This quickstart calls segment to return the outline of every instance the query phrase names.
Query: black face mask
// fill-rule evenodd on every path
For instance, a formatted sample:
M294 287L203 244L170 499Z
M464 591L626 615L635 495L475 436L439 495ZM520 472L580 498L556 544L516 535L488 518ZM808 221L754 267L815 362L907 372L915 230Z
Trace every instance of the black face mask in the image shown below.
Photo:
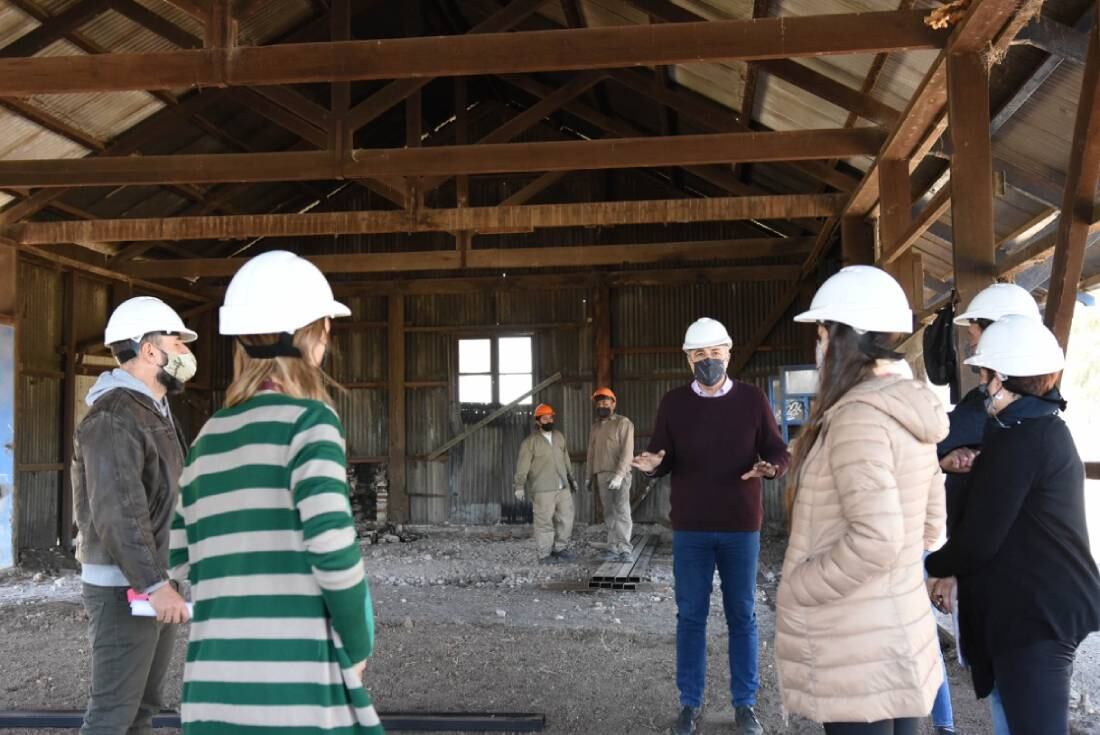
M712 387L719 384L726 373L726 368L722 360L711 358L707 358L694 363L693 369L695 378L701 385L708 387Z
M554 423L552 422L540 424L540 429L545 432L549 433L549 432L553 431L554 427Z
M606 407L596 407L596 414L599 418L604 419L611 417L611 409Z

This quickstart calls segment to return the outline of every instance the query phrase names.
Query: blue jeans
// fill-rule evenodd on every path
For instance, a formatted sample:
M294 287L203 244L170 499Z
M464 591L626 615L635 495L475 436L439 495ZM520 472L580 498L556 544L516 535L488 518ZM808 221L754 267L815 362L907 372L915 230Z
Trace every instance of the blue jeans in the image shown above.
M946 728L950 730L954 730L953 710L950 695L950 687L947 675L947 670L943 660L942 650L940 656L944 677L943 682L936 695L931 713L933 726Z
M673 565L677 611L677 685L682 706L701 707L704 699L707 649L706 630L715 568L719 573L727 628L731 699L734 706L754 706L759 683L758 666L758 637L755 612L755 592L760 539L759 532L711 532L675 531L673 535Z
M989 698L993 731L993 735L1011 735L998 688L994 687Z

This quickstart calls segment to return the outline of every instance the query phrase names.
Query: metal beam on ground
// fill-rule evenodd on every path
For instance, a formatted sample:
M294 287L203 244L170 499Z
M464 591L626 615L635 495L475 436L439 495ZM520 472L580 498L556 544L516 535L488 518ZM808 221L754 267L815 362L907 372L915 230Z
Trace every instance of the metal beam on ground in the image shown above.
M545 727L545 715L540 713L458 713L428 713L395 712L379 714L383 728L389 731L408 732L542 732ZM40 729L79 729L83 722L83 713L74 711L40 710L0 711L0 727ZM177 728L181 725L179 713L164 712L153 717L153 728Z

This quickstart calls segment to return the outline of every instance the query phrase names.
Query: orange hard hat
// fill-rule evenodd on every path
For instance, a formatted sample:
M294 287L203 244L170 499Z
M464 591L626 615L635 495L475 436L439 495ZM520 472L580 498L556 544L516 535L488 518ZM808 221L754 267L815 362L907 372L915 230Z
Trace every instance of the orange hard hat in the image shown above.
M535 419L545 416L554 416L556 411L548 404L542 403L535 408L534 415Z
M608 398L613 401L617 402L617 399L613 391L609 388L605 387L600 387L592 395L592 400L596 401L602 398Z

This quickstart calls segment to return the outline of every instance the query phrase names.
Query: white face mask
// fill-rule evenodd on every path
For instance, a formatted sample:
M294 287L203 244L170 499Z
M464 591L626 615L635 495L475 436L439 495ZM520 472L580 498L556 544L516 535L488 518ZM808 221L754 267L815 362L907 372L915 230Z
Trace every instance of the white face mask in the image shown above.
M170 355L164 352L167 361L162 367L163 371L180 382L185 383L193 378L197 371L197 361L193 353L187 352Z

